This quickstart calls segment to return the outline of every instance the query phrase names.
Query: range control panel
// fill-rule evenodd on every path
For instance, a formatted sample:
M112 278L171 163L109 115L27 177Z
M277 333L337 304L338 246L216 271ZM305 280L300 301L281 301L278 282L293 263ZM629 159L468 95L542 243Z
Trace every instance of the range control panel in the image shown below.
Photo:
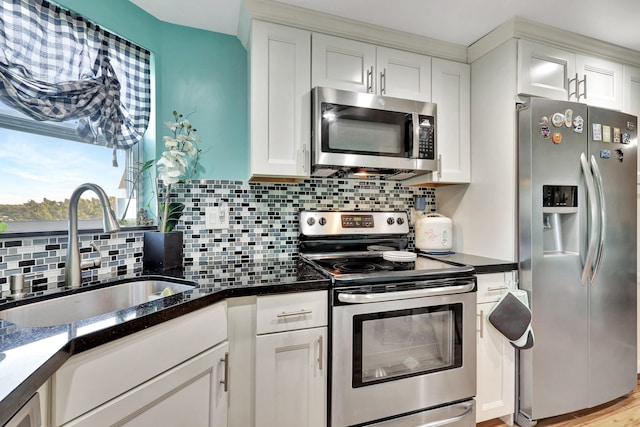
M359 212L351 211L347 212L335 211L301 211L299 214L299 230L302 235L311 236L333 236L359 234L373 235L396 234L409 234L409 224L407 212L395 211L365 211Z

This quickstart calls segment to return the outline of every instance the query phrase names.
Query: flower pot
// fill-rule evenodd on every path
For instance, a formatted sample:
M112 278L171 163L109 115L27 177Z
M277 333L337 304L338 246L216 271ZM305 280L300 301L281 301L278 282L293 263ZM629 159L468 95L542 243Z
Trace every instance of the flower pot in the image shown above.
M162 232L156 231L144 232L143 263L143 273L150 274L160 274L176 276L181 276L183 272L183 231Z

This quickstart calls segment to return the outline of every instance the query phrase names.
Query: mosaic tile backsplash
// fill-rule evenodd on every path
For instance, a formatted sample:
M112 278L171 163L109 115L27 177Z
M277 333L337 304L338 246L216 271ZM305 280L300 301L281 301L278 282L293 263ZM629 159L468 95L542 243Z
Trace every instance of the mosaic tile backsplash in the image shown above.
M305 181L298 183L259 183L240 181L201 180L174 187L174 200L185 203L186 209L177 229L184 231L184 245L185 265L192 273L203 278L218 274L241 276L249 263L263 261L270 258L289 258L297 253L298 239L297 213L301 210L347 209L352 210L410 210L415 196L425 196L427 201L427 211L436 211L435 188L408 187L397 182L371 180L323 179ZM8 291L10 274L26 273L26 286L31 285L34 292L54 287L64 280L64 267L67 245L67 236L53 235L18 239L14 238L0 239L0 284L2 291ZM93 279L109 275L118 276L129 274L141 268L143 231L125 231L114 234L82 234L80 238L82 258L94 257L90 244L93 239L102 249L103 262L100 268L83 271L83 277ZM207 230L205 223L205 208L225 204L229 213L229 228L225 230Z

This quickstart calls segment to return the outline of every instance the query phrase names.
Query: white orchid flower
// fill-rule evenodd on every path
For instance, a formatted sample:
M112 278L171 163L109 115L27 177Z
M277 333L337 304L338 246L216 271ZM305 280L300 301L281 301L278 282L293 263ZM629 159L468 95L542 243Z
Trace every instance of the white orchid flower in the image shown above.
M163 141L166 149L156 163L158 176L166 188L165 192L164 201L161 202L160 191L159 192L158 203L163 205L162 224L158 224L160 231L168 231L167 226L167 218L169 214L168 208L171 203L170 199L171 185L184 181L188 182L195 171L197 167L201 150L195 145L200 143L200 138L195 135L196 130L187 119L179 121L183 116L173 110L174 122L165 122L165 125L171 130L172 136L163 136Z
M177 129L179 125L179 123L173 122L164 122L165 125L173 132L175 132Z

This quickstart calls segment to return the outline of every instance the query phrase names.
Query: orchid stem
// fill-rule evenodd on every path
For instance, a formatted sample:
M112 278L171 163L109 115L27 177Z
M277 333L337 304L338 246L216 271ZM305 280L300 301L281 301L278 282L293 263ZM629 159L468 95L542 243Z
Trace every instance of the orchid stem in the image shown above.
M161 231L166 233L167 229L167 224L169 209L169 201L171 189L171 184L168 184L167 187L165 200L164 207L164 211L162 219L162 227Z

